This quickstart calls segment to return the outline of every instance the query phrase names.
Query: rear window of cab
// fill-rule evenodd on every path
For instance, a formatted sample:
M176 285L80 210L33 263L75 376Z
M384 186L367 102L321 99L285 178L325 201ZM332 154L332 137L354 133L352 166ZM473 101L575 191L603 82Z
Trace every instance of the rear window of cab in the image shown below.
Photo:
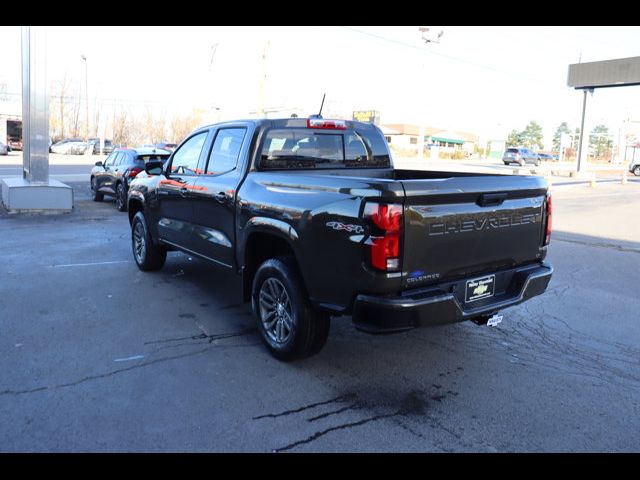
M307 128L283 128L269 130L266 135L262 147L260 159L260 169L266 170L281 169L319 169L342 168L386 168L391 166L385 139L375 131L368 132L355 130L332 130L318 131Z

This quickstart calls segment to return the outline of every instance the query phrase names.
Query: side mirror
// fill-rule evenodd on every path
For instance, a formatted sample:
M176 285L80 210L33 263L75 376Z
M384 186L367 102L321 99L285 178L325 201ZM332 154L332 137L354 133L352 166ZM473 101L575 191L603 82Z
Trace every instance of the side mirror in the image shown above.
M103 165L102 161L97 161L96 163L95 161L95 166L99 167L103 166Z
M145 163L145 172L150 175L158 175L162 174L163 170L163 166L164 162L160 160L151 160Z

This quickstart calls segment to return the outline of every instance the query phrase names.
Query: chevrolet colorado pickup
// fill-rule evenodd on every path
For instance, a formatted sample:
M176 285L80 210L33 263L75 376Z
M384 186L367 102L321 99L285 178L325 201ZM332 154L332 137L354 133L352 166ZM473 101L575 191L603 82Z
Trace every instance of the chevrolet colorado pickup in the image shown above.
M375 125L313 116L308 118L246 120L220 123L200 128L188 136L165 163L151 160L129 186L128 207L134 260L142 271L162 268L169 250L181 250L242 276L244 300L251 301L261 338L275 357L285 360L316 354L327 341L331 316L351 315L356 328L373 333L397 332L421 326L471 320L484 325L498 311L545 292L553 267L544 262L551 233L552 205L546 182L542 177L394 169L384 136Z

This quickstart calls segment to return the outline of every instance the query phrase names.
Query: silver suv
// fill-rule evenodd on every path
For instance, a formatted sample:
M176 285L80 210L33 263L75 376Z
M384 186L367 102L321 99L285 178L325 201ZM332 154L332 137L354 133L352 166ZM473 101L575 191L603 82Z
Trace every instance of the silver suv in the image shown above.
M538 154L526 148L519 147L517 148L508 148L505 152L503 156L503 161L506 166L512 163L517 163L521 166L525 166L526 163L531 163L537 166L541 165L540 164L540 159Z
M635 160L634 158L629 165L629 171L635 175L636 176L640 176L640 160Z

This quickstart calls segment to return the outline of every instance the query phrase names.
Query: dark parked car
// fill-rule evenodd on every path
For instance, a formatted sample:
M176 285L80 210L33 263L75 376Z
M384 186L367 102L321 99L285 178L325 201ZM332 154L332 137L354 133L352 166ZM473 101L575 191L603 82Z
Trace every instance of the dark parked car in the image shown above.
M101 201L105 194L115 196L118 211L127 211L127 195L129 184L144 169L146 161L155 160L164 162L169 157L170 152L164 150L140 148L141 149L116 149L105 159L104 163L100 161L96 162L91 172L90 181L93 201Z
M517 147L519 148L508 148L505 152L503 156L503 161L507 166L511 163L517 163L522 166L525 166L528 162L537 166L540 165L540 159L538 155L533 151L527 148Z
M327 340L331 316L351 315L356 328L372 333L396 332L422 326L472 320L480 324L500 322L498 311L544 293L552 274L552 267L544 262L551 233L551 199L545 179L535 176L394 169L385 137L376 125L352 121L313 118L266 119L225 122L200 128L187 137L166 162L150 161L130 185L128 199L132 251L137 266L144 271L162 268L169 250L181 250L241 276L245 301L251 301L261 339L275 357L287 360L317 353Z
M538 152L537 154L538 156L541 161L556 161L556 158L551 154Z
M105 140L103 147L103 154L109 154L113 152L115 148L122 148L122 145L114 145L111 140ZM94 146L93 150L93 154L100 154L100 143L99 139L92 139Z

